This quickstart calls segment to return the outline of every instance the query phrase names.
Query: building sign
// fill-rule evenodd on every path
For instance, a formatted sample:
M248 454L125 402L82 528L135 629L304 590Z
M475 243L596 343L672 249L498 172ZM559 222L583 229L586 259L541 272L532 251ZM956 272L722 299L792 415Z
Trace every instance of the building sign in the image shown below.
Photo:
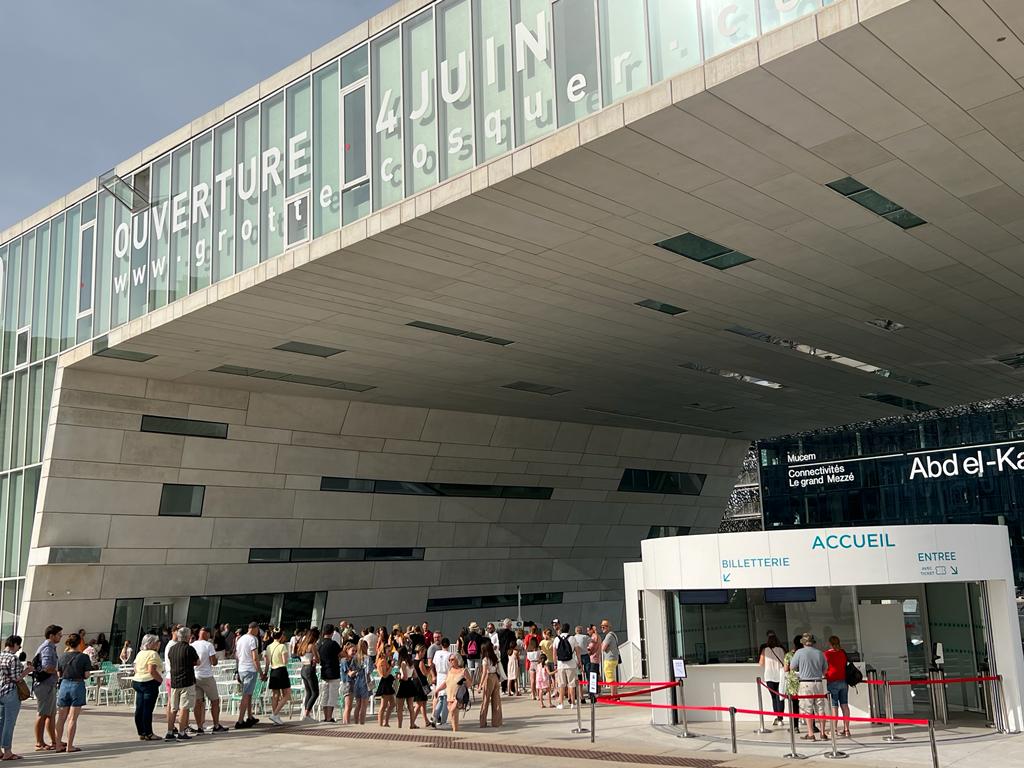
M815 12L832 0L440 0L193 138L61 214L70 223L57 246L67 270L80 275L81 289L67 316L76 318L73 339L76 344L370 214L527 144L782 25ZM24 258L21 248L0 243L0 261ZM149 205L140 210L122 197L135 188Z

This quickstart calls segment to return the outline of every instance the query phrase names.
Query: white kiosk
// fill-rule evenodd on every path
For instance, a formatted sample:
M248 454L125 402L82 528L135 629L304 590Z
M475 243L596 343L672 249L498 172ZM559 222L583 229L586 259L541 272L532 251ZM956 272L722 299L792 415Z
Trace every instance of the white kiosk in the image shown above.
M1019 731L1024 725L1024 665L1007 530L995 525L911 525L862 528L811 529L704 535L653 539L642 542L642 562L624 565L628 637L639 638L649 680L672 680L672 658L686 658L687 704L756 708L757 651L768 630L774 630L784 645L790 645L794 636L810 630L825 650L830 635L840 636L844 648L864 667L887 673L889 680L922 678L936 661L949 678L1001 674L1010 729ZM951 714L976 721L983 719L983 690L976 684L948 685L946 698ZM893 687L895 714L928 716L930 687ZM853 714L867 714L866 685L851 693ZM652 709L654 723L671 723L673 711ZM721 719L721 713L694 713L690 719ZM670 703L670 690L652 695L657 703Z

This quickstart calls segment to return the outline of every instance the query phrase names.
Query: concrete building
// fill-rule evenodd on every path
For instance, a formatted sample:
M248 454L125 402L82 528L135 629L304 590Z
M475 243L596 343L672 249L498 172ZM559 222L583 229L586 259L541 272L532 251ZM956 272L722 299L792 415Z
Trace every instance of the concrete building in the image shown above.
M3 268L0 517L5 526L3 624L33 636L46 621L123 632L163 618L396 621L436 614L440 625L513 613L518 585L531 618L623 616L621 567L649 536L714 531L750 439L1018 393L1020 376L998 359L1021 353L1019 304L1024 285L1024 150L1019 129L1024 93L1024 20L1013 3L922 0L443 0L405 0L0 234Z

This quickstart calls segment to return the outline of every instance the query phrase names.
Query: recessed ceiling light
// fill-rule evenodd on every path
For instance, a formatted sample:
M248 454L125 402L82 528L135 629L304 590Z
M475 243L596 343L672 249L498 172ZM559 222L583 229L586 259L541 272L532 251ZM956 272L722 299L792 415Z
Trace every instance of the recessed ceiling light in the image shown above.
M753 258L720 244L690 232L657 242L656 246L695 261L723 270L754 260Z
M886 331L898 331L905 328L904 324L889 319L879 318L864 321L870 325Z
M897 374L890 370L835 353L815 346L800 343L763 332L741 326L733 326L724 329L728 332L789 349L797 352L828 361L918 387L929 386L929 382Z
M223 365L209 370L212 372L272 380L276 380L326 388L330 388L356 392L363 392L375 389L375 386L341 381L323 377L317 377L284 372L230 365Z
M298 341L288 341L277 346L273 349L326 358L345 351L341 349Z
M519 381L504 385L501 385L505 388L528 392L550 396L558 395L570 391L570 390L554 386L522 381Z
M782 384L756 376L748 375L729 370L716 368L692 362L688 362L680 365L681 367L696 371L703 373L712 374L721 377L759 386L775 389L780 389L784 388Z
M657 301L653 299L645 299L634 303L638 306L650 309L670 315L674 316L685 313L688 310L666 303Z

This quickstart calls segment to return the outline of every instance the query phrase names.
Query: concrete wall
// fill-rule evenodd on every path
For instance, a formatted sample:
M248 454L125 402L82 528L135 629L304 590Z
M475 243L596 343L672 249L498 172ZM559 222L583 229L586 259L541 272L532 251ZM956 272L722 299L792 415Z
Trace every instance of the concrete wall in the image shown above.
M116 598L328 590L326 617L386 623L424 618L427 597L482 595L550 591L564 592L564 604L524 609L524 615L535 619L594 620L607 615L622 627L622 562L640 558L640 543L652 525L691 525L694 533L715 531L747 444L742 441L466 413L214 388L64 369L57 376L20 627L31 638L50 622L95 632L108 630ZM432 497L320 492L321 475L441 482L552 486L551 500ZM247 564L249 547L388 546L427 548L423 562ZM616 492L623 467L702 472L709 476L700 497ZM228 440L139 432L143 414L228 422ZM162 483L204 484L207 488L202 518L158 517ZM49 547L101 547L98 564L49 565ZM501 617L432 613L428 617L436 627Z

